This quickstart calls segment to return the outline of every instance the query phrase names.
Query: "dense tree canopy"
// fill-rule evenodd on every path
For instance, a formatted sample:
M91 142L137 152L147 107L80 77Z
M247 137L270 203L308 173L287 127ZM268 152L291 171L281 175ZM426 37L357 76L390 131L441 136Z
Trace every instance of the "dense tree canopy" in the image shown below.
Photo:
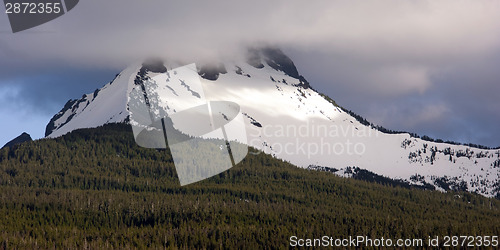
M500 201L468 193L445 193L397 187L338 177L330 173L302 169L264 154L250 155L237 166L215 177L181 188L169 151L136 147L129 125L114 124L95 129L78 130L60 138L39 140L0 150L0 248L22 247L63 248L103 247L210 248L288 248L290 235L313 238L325 235L340 237L354 236L420 238L439 235L498 235L500 230Z

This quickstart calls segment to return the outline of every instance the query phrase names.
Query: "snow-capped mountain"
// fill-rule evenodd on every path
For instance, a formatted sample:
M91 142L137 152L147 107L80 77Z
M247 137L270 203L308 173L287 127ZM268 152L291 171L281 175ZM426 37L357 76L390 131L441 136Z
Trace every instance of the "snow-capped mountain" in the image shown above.
M352 116L329 98L314 90L298 72L292 61L278 49L266 48L257 50L250 50L246 59L208 65L197 65L190 68L200 76L204 99L211 101L229 101L239 104L244 115L248 145L302 167L327 168L339 175L346 176L352 175L354 167L367 170L373 173L415 185L432 186L440 190L454 189L475 192L491 197L500 195L500 150L481 149L467 146L433 142L414 137L407 133L393 134L384 133ZM129 122L129 111L128 102L132 89L146 81L153 82L157 89L156 94L162 109L175 113L186 105L200 102L200 91L189 85L190 72L175 69L181 65L158 61L153 61L132 66L117 75L115 79L100 89L77 100L69 100L62 110L53 117L46 128L46 137L58 137L78 128L89 128L115 122Z

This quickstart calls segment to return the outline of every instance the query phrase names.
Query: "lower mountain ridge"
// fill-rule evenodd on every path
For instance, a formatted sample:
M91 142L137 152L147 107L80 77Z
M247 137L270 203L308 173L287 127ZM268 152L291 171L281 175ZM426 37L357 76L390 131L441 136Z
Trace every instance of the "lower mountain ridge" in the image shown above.
M20 144L24 142L32 141L32 139L30 135L28 133L24 132L22 134L17 137L6 143L3 147L12 147L16 145Z

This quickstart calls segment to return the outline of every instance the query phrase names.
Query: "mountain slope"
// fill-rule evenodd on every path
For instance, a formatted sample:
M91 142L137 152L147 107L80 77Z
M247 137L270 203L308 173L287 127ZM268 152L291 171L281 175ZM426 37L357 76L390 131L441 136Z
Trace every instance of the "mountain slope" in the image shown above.
M441 190L456 189L479 193L486 196L498 196L500 192L500 150L488 150L459 145L431 142L412 137L408 134L386 134L362 123L338 106L331 99L316 92L298 71L291 60L278 49L267 48L260 50L251 50L247 59L209 65L197 65L193 68L201 77L202 90L197 89L187 80L193 75L175 65L158 62L132 66L120 73L116 79L93 94L84 95L82 99L70 101L51 121L47 128L47 137L56 137L79 128L95 127L106 123L128 121L127 99L132 88L147 81L155 86L155 101L151 104L158 113L172 114L204 99L210 101L229 101L239 104L245 119L248 144L262 151L301 167L316 166L337 169L336 174L343 176L352 176L352 167L364 169L377 174L417 185L427 186L431 185Z

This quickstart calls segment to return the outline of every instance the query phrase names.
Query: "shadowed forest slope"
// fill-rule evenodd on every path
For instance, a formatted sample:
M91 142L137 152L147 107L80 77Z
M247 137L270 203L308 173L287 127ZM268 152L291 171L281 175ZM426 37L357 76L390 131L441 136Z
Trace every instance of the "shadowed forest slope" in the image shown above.
M75 247L94 247L217 248L287 248L290 236L295 235L301 238L315 238L323 236L342 237L365 235L371 237L426 239L430 236L461 235L500 235L500 201L468 193L445 193L389 186L336 176L330 173L301 169L265 154L249 155L240 164L217 176L188 186L180 187L172 159L167 150L140 149L135 143L129 125L111 124L100 128L77 130L59 138L39 140L0 150L0 248L25 247L58 248Z

